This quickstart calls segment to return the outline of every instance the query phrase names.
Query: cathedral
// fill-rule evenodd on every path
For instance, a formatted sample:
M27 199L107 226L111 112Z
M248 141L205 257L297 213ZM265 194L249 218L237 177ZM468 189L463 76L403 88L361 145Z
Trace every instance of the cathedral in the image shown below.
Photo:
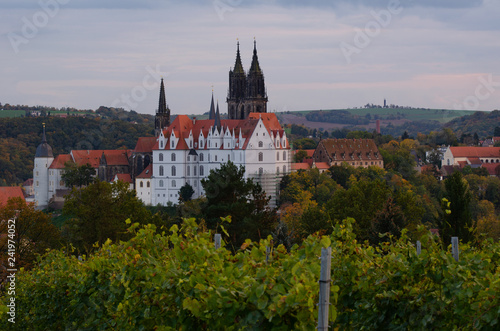
M166 102L164 80L160 84L159 104L155 117L155 137L139 137L135 149L118 151L106 150L74 150L69 153L54 157L45 137L45 130L35 156L34 181L34 200L39 208L44 208L67 190L61 178L67 161L81 165L89 164L96 169L97 178L107 181L122 180L129 182L139 198L147 205L164 205L178 202L180 188L189 184L194 190L193 198L207 196L200 182L209 175L210 171L218 168L227 161L231 161L237 165L245 167L245 178L252 178L261 185L271 199L271 205L276 203L278 184L282 176L290 172L291 168L290 146L285 132L282 128L275 114L267 112L267 94L264 82L264 76L257 57L256 43L254 40L253 59L248 74L243 70L238 41L235 66L229 73L228 106L228 119L222 119L218 103L215 107L213 95L211 101L208 120L198 120L180 114L171 122L169 109Z

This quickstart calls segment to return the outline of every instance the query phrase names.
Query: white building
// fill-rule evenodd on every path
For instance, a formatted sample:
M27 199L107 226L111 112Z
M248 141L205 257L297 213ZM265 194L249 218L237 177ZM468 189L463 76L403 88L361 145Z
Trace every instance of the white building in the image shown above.
M239 120L221 120L218 112L215 120L192 120L185 115L178 115L171 125L161 131L157 143L153 149L152 204L165 205L169 202L178 203L179 189L187 183L194 189L194 198L206 195L201 184L201 180L209 175L210 170L219 168L221 164L231 161L237 166L245 166L245 178L252 178L259 183L271 198L271 204L275 204L279 180L285 174L290 173L290 147L285 133L274 114L270 113L251 113L248 118Z

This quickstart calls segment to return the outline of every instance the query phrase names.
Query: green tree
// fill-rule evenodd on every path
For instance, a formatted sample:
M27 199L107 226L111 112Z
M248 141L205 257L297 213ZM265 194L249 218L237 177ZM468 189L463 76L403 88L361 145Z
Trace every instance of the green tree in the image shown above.
M185 202L190 201L194 193L195 193L194 190L190 184L186 183L185 185L180 188L179 193L179 198L180 200Z
M0 233L5 234L5 236L0 237L0 246L1 264L6 267L8 257L15 257L15 265L18 269L22 267L28 269L32 267L35 260L38 256L45 253L47 248L59 248L61 244L60 230L52 224L50 215L38 210L35 210L34 203L26 203L22 198L10 198L5 205L0 205L0 221ZM14 242L15 253L9 254L8 249L11 242ZM7 230L15 228L15 234L10 237L11 232ZM1 268L0 274L4 274L5 268ZM15 220L15 222L10 222L7 220ZM2 280L6 277L0 277Z
M86 186L93 182L95 178L96 173L94 168L88 163L84 165L79 166L73 162L66 162L64 170L61 178L65 184L69 188L76 187L80 187Z
M472 195L469 189L469 185L460 172L455 172L445 180L446 197L442 202L442 209L441 216L438 220L438 224L442 240L445 247L451 243L451 237L455 236L464 242L473 241L476 223L472 220L470 207L471 203Z
M109 238L114 241L128 239L126 219L130 219L133 222L148 223L151 218L151 214L144 206L140 199L137 198L134 191L129 190L129 184L121 181L110 183L97 180L95 182L82 189L73 188L71 192L67 195L63 209L63 214L73 217L63 225L63 235L78 249L88 252L93 250L94 243L101 245Z
M392 197L389 197L385 203L383 209L377 212L372 222L372 232L370 236L370 242L373 244L377 244L389 241L389 237L380 237L379 233L380 234L392 235L397 238L399 238L402 230L407 224L405 216L400 207L397 205Z
M201 181L207 200L206 204L202 210L202 214L206 221L209 228L216 229L221 222L221 217L231 216L232 222L229 224L224 224L234 248L238 248L246 239L256 240L267 237L275 227L277 220L276 212L270 208L268 204L270 200L259 184L250 179L245 180L244 176L245 170L243 166L238 167L230 161L226 163L222 164L220 168L211 170L209 176Z
M297 163L300 163L304 161L305 158L307 158L307 152L304 150L299 150L295 153L294 157L294 161Z

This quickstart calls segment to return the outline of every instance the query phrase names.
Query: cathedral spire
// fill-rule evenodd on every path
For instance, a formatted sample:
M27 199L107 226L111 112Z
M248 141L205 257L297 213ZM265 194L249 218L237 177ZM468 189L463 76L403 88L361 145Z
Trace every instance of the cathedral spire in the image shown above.
M256 41L254 37L254 43L253 56L251 66L249 73L260 73L261 71L260 66L258 60L256 45Z
M241 59L240 55L239 44L239 40L237 43L237 54L235 64L233 71L235 73L243 73L244 75L244 70L243 68Z
M53 157L53 153L51 147L47 142L45 131L45 123L42 123L43 125L42 141L38 147L37 148L35 153L35 157Z
M221 121L219 107L218 100L217 102L217 108L215 118L214 129L216 128L219 132L221 129Z
M212 94L210 110L209 115L209 120L214 120L215 118L215 111L214 100L213 91L212 89Z
M161 82L160 89L159 104L158 109L156 113L155 120L155 136L159 136L162 129L170 125L170 110L166 104L165 91L164 82L162 77Z
M166 102L165 94L165 90L164 85L163 78L161 78L160 94L159 99L158 113L163 114L161 113L166 113L167 109Z

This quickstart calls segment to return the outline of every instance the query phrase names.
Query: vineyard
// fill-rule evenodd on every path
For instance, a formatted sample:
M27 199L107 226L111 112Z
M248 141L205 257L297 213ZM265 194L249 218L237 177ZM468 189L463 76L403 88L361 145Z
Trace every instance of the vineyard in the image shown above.
M415 246L404 233L400 238L375 247L357 241L352 231L354 220L348 219L336 225L330 236L311 235L299 246L295 245L288 253L283 246L273 247L271 237L257 243L247 240L236 253L223 247L216 249L213 240L214 234L194 219L185 219L180 227L175 224L166 235L152 225L141 227L136 223L128 229L135 235L130 241L115 243L107 242L93 255L79 258L61 251L51 250L35 269L18 272L16 329L25 330L105 330L314 330L317 325L321 247L332 248L330 325L335 329L361 330L464 329L498 330L500 311L500 244L485 240L480 248L461 244L459 262L455 261L449 251L443 250L437 238L430 234L421 237L422 249L418 256ZM6 317L6 298L2 297L0 329L11 329Z

